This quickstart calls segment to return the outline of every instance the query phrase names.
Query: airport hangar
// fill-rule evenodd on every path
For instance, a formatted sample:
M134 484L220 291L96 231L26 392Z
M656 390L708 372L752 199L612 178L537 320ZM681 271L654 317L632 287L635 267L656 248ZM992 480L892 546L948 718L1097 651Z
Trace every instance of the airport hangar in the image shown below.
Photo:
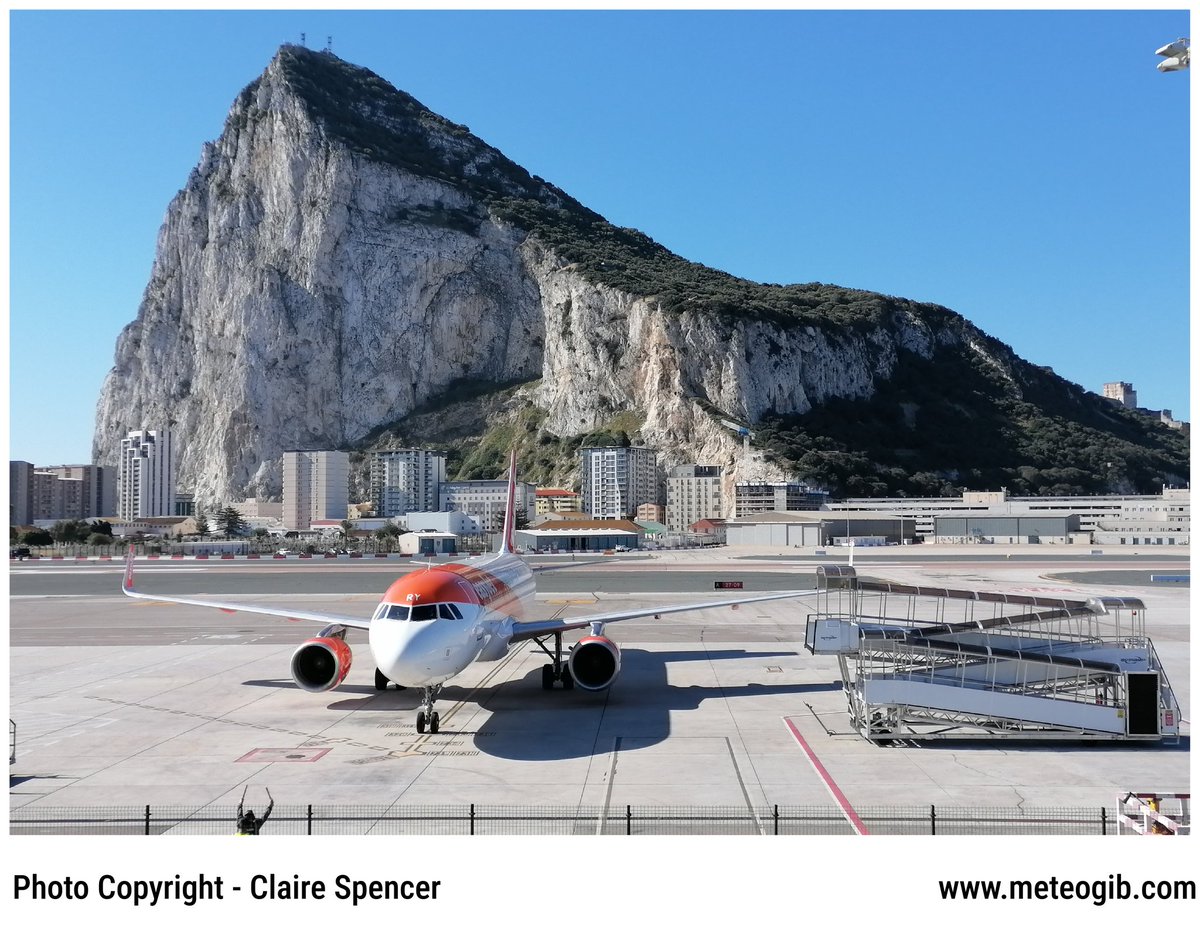
M828 513L807 512L770 512L732 519L726 523L727 543L732 546L819 547L829 545L849 545L852 541L856 546L909 544L919 540L914 517L903 516L834 516ZM935 544L976 542L1010 544L1015 543L1090 544L1090 533L1080 532L1080 517L1076 514L1046 516L951 516L934 518L934 534L923 541Z

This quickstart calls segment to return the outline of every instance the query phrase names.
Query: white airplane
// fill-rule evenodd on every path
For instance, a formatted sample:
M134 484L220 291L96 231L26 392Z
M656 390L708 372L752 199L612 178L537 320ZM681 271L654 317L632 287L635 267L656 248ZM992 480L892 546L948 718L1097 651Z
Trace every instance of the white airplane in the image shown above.
M132 545L127 557L122 589L127 596L152 601L212 607L228 612L249 612L324 623L325 627L316 636L300 644L291 656L290 671L298 687L313 693L325 692L341 684L351 668L352 653L344 638L348 628L366 629L375 666L375 688L383 691L389 683L422 689L422 701L416 717L416 731L438 733L439 717L433 705L443 685L475 661L497 661L516 643L532 639L552 660L542 668L542 689L551 689L557 680L564 689L605 690L620 672L620 649L603 631L608 622L796 597L813 591L794 591L746 598L612 612L573 619L526 620L536 594L533 572L513 547L516 475L515 450L510 459L507 502L503 534L497 553L459 564L435 565L406 574L392 583L369 619L321 612L250 606L246 604L147 594L134 590ZM562 637L565 632L591 627L564 657Z
M1181 37L1175 41L1158 49L1155 54L1166 58L1156 66L1160 72L1168 72L1189 69L1190 63L1190 42L1188 37Z

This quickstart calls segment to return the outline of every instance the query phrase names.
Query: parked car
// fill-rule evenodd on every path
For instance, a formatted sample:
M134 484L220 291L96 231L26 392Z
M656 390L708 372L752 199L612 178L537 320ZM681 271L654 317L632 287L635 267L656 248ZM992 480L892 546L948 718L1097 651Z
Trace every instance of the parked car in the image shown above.
M614 546L614 552L628 552L629 550L628 546L617 544L619 545Z
M30 548L23 546L10 548L10 559L24 560L32 556Z

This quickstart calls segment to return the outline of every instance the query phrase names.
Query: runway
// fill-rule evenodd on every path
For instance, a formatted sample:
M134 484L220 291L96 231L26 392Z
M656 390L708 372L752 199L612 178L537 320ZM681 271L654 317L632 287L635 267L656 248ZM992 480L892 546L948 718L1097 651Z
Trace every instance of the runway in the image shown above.
M474 665L442 691L440 734L415 733L416 693L376 690L364 633L350 632L356 660L344 685L323 695L296 688L287 672L291 650L317 630L313 624L184 606L129 601L118 593L119 565L19 564L11 570L10 713L17 726L17 762L10 766L10 809L170 804L197 807L235 805L245 788L269 787L279 804L500 804L624 809L626 805L754 807L775 804L829 805L830 790L796 739L799 733L850 807L944 805L969 807L1112 806L1117 792L1150 788L1187 791L1190 723L1180 745L1112 743L1062 744L1000 742L872 745L850 732L836 658L810 656L801 644L812 597L613 624L607 631L622 647L622 674L606 693L543 691L538 680L545 656L534 647L519 647L499 662ZM1151 571L1186 572L1186 561L1105 554L1102 564L1057 553L1038 562L1004 557L927 558L905 551L874 559L855 558L860 572L903 582L1084 597L1110 595L1141 597L1147 606L1149 632L1190 720L1189 590L1148 581ZM666 553L539 572L538 619L651 603L714 599L713 580L743 580L745 592L811 587L818 557ZM398 569L331 561L305 563L138 563L138 587L149 592L214 596L367 615ZM1086 579L1101 567L1109 573L1099 588Z

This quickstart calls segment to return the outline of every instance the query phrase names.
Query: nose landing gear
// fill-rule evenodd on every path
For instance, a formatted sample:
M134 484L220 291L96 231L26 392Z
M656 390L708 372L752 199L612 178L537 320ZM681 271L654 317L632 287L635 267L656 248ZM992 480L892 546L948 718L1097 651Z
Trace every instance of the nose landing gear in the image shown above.
M442 687L441 683L437 685L422 687L422 703L418 711L416 719L416 729L419 734L424 734L427 724L431 734L437 734L439 730L439 715L434 708L434 703Z

